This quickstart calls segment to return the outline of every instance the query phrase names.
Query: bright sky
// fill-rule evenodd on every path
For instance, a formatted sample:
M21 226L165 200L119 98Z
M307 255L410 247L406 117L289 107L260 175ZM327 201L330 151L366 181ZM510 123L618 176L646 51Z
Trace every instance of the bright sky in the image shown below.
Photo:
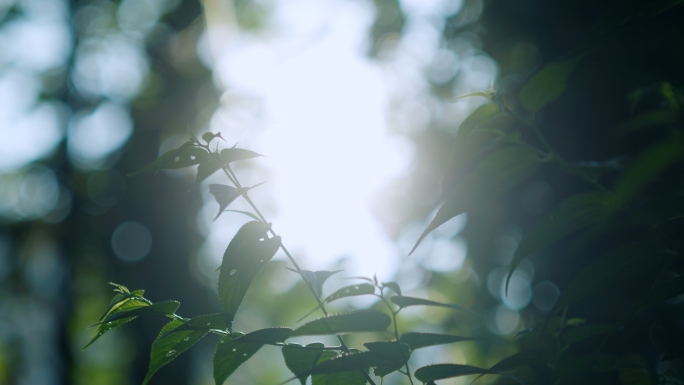
M352 257L345 267L349 275L381 273L389 278L399 253L370 211L369 204L380 188L406 171L411 161L411 147L407 140L387 133L388 97L382 70L363 55L366 31L373 19L369 4L337 1L296 1L276 10L276 24L288 33L258 40L245 37L225 48L226 52L215 69L230 86L230 93L246 94L258 100L263 112L252 130L237 131L238 137L228 134L229 141L239 140L241 145L260 151L269 157L259 161L269 172L268 188L276 200L277 216L272 219L277 232L282 235L286 246L302 258L306 269L327 269L342 256ZM225 132L218 120L214 130ZM225 235L227 229L219 224L217 230ZM217 247L225 248L225 239L222 245L217 239Z

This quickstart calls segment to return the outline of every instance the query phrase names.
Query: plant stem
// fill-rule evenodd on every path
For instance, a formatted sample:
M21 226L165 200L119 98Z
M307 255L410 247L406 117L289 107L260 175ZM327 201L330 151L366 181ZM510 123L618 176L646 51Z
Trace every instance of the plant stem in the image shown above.
M264 224L268 225L268 223L264 216L245 191L234 173L227 163L224 168L223 164L221 168L235 186L240 190L241 194ZM300 275L314 297L319 307L326 317L328 313L311 283L306 280L301 273L301 269L285 246L281 239L280 247ZM337 339L339 340L341 349L346 352L350 352L341 336L336 334ZM376 385L368 373L363 370L359 370L367 381L372 385ZM275 237L277 235L270 225L268 226L268 230L271 235ZM219 164L222 164L222 163L219 158Z

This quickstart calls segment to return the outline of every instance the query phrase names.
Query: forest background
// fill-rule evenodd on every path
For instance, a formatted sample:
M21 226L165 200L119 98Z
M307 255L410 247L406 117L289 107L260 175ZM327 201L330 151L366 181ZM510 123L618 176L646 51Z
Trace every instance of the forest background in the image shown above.
M562 93L533 116L545 140L520 123L501 123L541 149L547 144L576 167L595 171L596 180L612 189L636 168L638 197L629 203L636 211L643 206L670 243L665 251L678 256L682 227L681 123L684 10L678 1L585 1L563 2L490 0L436 1L180 1L168 0L80 1L8 0L0 3L0 133L0 372L1 384L139 384L147 373L150 348L164 319L146 318L112 331L82 353L94 325L112 296L108 280L146 291L147 299L180 301L185 317L217 311L215 271L228 241L246 219L228 212L214 222L216 204L204 185L193 189L194 174L180 170L133 177L126 176L182 142L191 132L221 132L229 147L236 144L267 155L237 167L249 185L267 181L252 194L306 269L346 270L329 281L330 289L349 283L343 278L362 275L400 283L406 293L464 307L485 316L480 321L447 309L411 309L402 315L402 327L487 338L483 340L435 347L415 355L413 368L440 361L487 367L527 347L515 334L548 318L556 300L583 268L613 247L652 231L628 226L600 240L581 234L552 243L518 266L507 295L503 287L516 248L537 222L566 197L590 190L586 181L546 164L504 195L439 227L407 258L416 241L450 192L449 165L461 123L480 106L491 102L507 112L525 114L517 93L530 76L551 62L579 57ZM598 362L596 356L578 366L596 369L583 383L680 383L682 334L680 297L675 295L635 317L623 330L611 330L635 297L681 274L681 262L672 262L650 276L636 274L570 306L567 315L598 329L566 354L581 359L598 350L620 353L619 361ZM278 254L253 284L234 327L290 325L316 305L298 276L286 270L284 256ZM156 374L151 384L211 384L212 343L203 341ZM230 377L236 383L277 383L290 376L277 350L264 350ZM337 312L371 305L361 299L332 305ZM505 384L505 377L488 376L477 381ZM443 383L469 383L472 378L456 378ZM645 203L666 201L655 209ZM545 384L543 369L535 378ZM619 334L604 341L606 331Z

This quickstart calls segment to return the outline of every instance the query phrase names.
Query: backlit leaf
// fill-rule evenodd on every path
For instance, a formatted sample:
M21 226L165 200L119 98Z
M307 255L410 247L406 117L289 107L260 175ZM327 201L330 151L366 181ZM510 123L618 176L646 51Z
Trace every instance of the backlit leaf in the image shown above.
M220 165L213 160L214 159L209 158L201 163L198 167L195 181L194 185L196 186L200 184L204 180L213 174L220 169Z
M186 330L175 333L169 334L170 331L180 326L185 322L178 320L172 320L160 331L159 336L152 345L151 357L148 372L143 382L143 385L147 384L152 377L159 369L173 360L200 340L209 332L206 330Z
M307 379L314 367L323 351L324 343L315 343L309 344L304 347L298 344L289 344L281 349L287 367L300 381L302 385L305 385Z
M203 148L194 146L192 142L187 142L177 149L169 151L163 154L153 162L142 168L128 175L129 177L148 172L157 171L163 169L175 169L182 168L198 164L207 160L210 157L208 151Z
M113 298L123 298L123 300L117 302L109 309L107 313L103 316L105 320L111 317L110 321L101 322L91 337L91 340L81 349L85 349L92 344L104 334L110 330L122 325L136 318L135 313L125 317L116 317L117 314L125 314L134 310L150 306L150 302L143 298L133 297L126 298L125 295L130 294L126 289L126 294L119 294Z
M383 313L372 310L367 310L347 314L333 315L312 321L296 329L291 336L340 334L360 332L378 332L385 331L391 322L390 317Z
M134 316L153 314L170 315L174 314L181 304L177 301L165 301L163 302L155 303L151 305L139 307L129 310L123 310L124 306L117 308L118 311L109 314L102 323L110 322L119 319Z
M375 288L373 285L367 283L347 286L339 289L324 299L324 303L329 303L341 298L356 296L374 294Z
M384 282L382 283L383 287L385 287L389 288L393 291L398 295L401 296L402 294L401 288L397 282Z
M519 98L520 102L525 108L534 113L563 94L567 86L567 80L570 74L573 72L581 57L579 56L566 60L548 64L530 77L521 89L519 93Z
M182 325L169 331L169 334L184 330L213 330L211 329L225 330L229 327L235 315L231 313L218 313L216 314L211 314L194 317L188 320ZM161 335L162 339L166 335Z
M262 347L266 344L272 344L283 341L290 336L292 329L286 328L269 328L255 331L234 339L229 336L223 337L217 345L213 361L214 368L213 373L216 385L221 385L236 369L250 358Z
M301 270L298 272L295 270L290 268L286 268L293 272L298 273L314 288L319 298L322 294L322 288L324 283L333 275L344 270L326 271L317 271Z
M529 148L518 146L509 146L495 152L486 158L469 174L460 182L438 211L435 217L421 235L409 254L413 253L423 239L432 231L450 219L465 212L478 205L488 202L517 185L533 173L539 165L539 160L537 154Z
M400 338L401 341L409 346L413 350L425 347L452 343L466 341L478 340L480 338L472 337L464 337L452 335L432 333L410 332L403 334Z
M607 212L608 196L601 192L589 192L575 195L566 199L554 207L539 220L525 235L518 246L514 254L506 282L506 292L511 277L517 266L526 258L533 253L561 239L568 235L593 224L604 218Z
M489 369L490 371L501 372L511 371L523 366L530 366L545 365L549 360L552 355L548 350L543 350L540 349L536 350L532 350L520 352L512 355L498 362Z
M220 184L209 184L209 191L214 197L216 201L219 205L219 209L217 214L213 221L215 221L230 203L231 203L241 195L240 190L234 187L226 185Z
M245 295L251 282L257 273L274 255L280 246L280 237L268 238L266 226L262 222L252 221L242 226L230 243L224 254L219 276L218 293L222 309L226 313L236 314L237 310Z

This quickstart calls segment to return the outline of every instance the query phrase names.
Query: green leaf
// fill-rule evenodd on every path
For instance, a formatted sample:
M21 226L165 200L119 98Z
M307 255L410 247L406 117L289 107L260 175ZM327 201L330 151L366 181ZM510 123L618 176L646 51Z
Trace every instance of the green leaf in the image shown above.
M489 103L479 107L462 122L457 133L457 141L464 141L470 134L474 130L494 116L500 113L500 109L498 105L493 103Z
M401 341L380 341L376 342L363 343L372 355L372 360L375 360L381 364L371 364L370 366L374 367L374 373L376 376L383 377L399 369L404 366L410 357L411 353L409 346Z
M607 333L615 329L615 325L597 324L591 325L579 325L567 328L561 335L561 339L565 344L569 346L589 338L599 335Z
M182 325L177 328L171 330L167 333L169 334L184 330L225 330L229 327L235 315L231 313L218 313L216 314L211 314L194 317L188 320ZM165 338L165 335L161 336Z
M324 299L323 303L329 303L334 301L338 299L355 296L374 294L375 288L372 284L364 283L365 284L353 285L347 286L339 289Z
M340 334L362 332L380 332L385 331L391 322L390 317L385 314L378 311L370 310L365 311L360 311L347 314L333 315L315 320L305 324L295 330L292 336Z
M318 360L324 347L324 343L314 343L306 345L305 347L298 344L288 344L282 348L282 353L287 367L300 381L302 385L306 385L306 381Z
M506 292L511 277L517 266L531 254L555 242L568 235L593 224L604 218L607 212L608 198L607 194L600 192L589 192L575 195L564 200L553 208L526 233L514 253L506 282Z
M451 364L436 364L422 367L416 370L415 375L416 378L424 383L448 378L477 374L500 374L491 370L467 365Z
M519 98L520 102L525 108L534 113L563 94L567 86L566 82L569 76L574 70L581 58L581 55L570 59L549 64L545 66L529 78L519 92Z
M144 299L135 297L129 298L125 298L125 295L130 295L127 289L125 294L120 294L115 296L113 299L124 298L122 301L116 302L104 316L105 320L111 318L110 320L99 323L90 340L82 349L85 349L92 344L103 335L110 330L122 325L136 318L136 313L123 318L113 318L118 314L124 314L141 308L150 306L150 302Z
M129 176L133 176L148 172L157 171L163 169L175 169L182 168L198 164L205 161L209 158L209 153L203 148L194 146L194 142L187 142L177 149L169 151L163 154L153 162L142 168L128 175Z
M537 154L529 148L518 146L508 146L493 153L486 158L469 174L460 182L438 211L435 217L421 235L409 254L413 253L423 239L432 231L450 219L467 211L474 207L488 202L517 185L535 171L539 164L539 160Z
M464 337L452 335L432 333L412 332L404 333L400 338L401 341L409 346L413 350L425 347L452 343L466 341L479 340L479 338L473 337Z
M625 174L616 184L613 190L613 195L610 201L610 205L612 212L616 211L637 195L652 178L677 161L684 155L684 144L683 146L681 135L678 135L671 140L653 145L641 154L629 168Z
M383 288L389 288L393 291L398 295L401 296L402 294L401 289L398 283L396 282L383 282L382 285Z
M366 379L360 371L348 371L344 372L341 372L325 374L314 374L312 377L312 385L363 385L367 383ZM317 364L321 364L331 359L338 357L337 353L330 351L324 351L321 355Z
M148 372L143 382L143 385L147 384L154 374L162 367L169 363L204 337L209 332L206 330L186 330L175 333L169 334L170 331L181 326L185 322L178 320L172 320L160 331L159 336L152 345L151 357Z
M234 339L229 336L223 337L217 345L213 361L214 366L213 373L216 385L221 385L236 369L250 358L262 347L266 344L272 344L283 341L289 337L293 329L285 328L268 328L252 332Z
M394 296L389 299L401 308L412 306L428 306L450 308L452 309L463 310L472 314L476 314L458 305L441 303L429 300L412 297L402 296Z
M663 261L660 257L665 251L661 243L653 241L639 241L621 245L595 260L576 275L568 286L561 294L553 308L551 314L558 310L579 300L597 292L615 282L626 279L638 273L647 273L651 271L650 265L658 265Z
M126 304L116 309L117 311L109 314L102 323L106 323L123 318L135 316L151 314L172 315L180 307L180 302L176 301L165 301L146 306L136 307L130 310L124 310Z
M514 354L498 362L489 369L490 371L501 372L511 371L523 366L534 366L545 365L553 355L547 350L535 349Z
M387 368L390 372L399 369L406 361L402 353L397 354L393 354L387 351L370 351L366 352L344 354L330 359L318 364L313 370L311 374L323 374L361 370L365 370L371 367ZM404 361L400 364L398 363Z
M229 245L224 254L219 276L218 292L222 310L227 313L235 314L247 291L251 282L257 273L274 255L280 246L281 242L279 237L268 238L266 226L262 222L252 221L242 226Z
M365 295L374 294L375 290L375 286L371 284L367 284L363 283L365 284L352 285L344 287L336 291L324 299L322 303L329 303L339 299L348 297ZM302 320L310 315L320 308L316 307L308 313L299 319L298 322Z
M238 148L229 148L221 151L220 156L221 159L226 165L233 162L237 161L250 159L263 156L262 155L250 150Z
M671 109L664 109L660 110L649 111L632 117L614 127L613 132L618 136L622 136L644 128L660 125L666 125L676 123L678 119L678 111Z

